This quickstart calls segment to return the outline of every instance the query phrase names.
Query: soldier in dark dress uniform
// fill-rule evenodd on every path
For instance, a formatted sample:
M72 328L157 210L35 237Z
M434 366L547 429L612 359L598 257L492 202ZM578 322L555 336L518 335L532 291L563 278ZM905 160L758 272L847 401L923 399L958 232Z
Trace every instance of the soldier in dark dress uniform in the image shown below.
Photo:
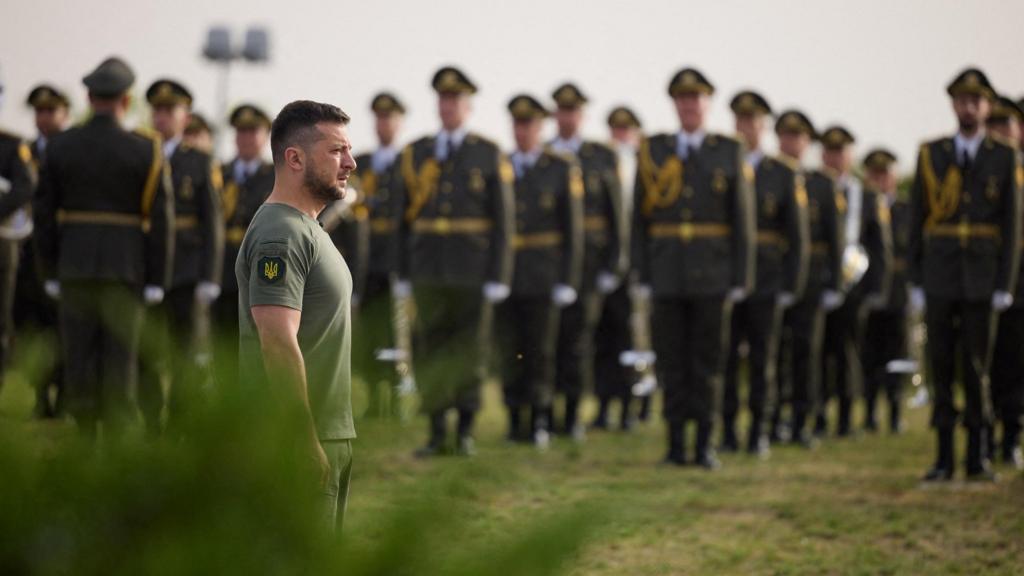
M405 147L399 160L400 177L394 186L401 220L397 235L398 273L400 279L394 286L395 297L406 297L413 288L417 312L415 350L416 377L422 393L423 407L430 420L429 442L416 454L424 457L448 452L446 414L452 408L458 413L457 452L466 456L475 452L472 434L475 415L480 405L480 389L493 322L493 305L506 299L510 293L514 212L512 199L513 169L495 144L465 128L476 87L459 69L444 67L435 74L432 84L438 94L442 130L436 135L424 137Z
M549 416L553 394L554 360L560 304L572 300L578 287L582 270L583 238L582 216L584 190L580 170L571 158L546 151L541 147L541 131L548 112L533 96L521 95L513 98L508 105L513 120L516 149L509 159L515 171L515 233L512 244L515 253L511 296L496 307L497 350L500 356L505 404L509 412L509 438L514 441L533 441L539 449L546 449L549 441Z
M874 149L866 155L863 164L867 180L867 185L881 193L889 208L893 256L889 287L886 291L887 297L882 306L868 312L862 354L866 411L865 428L869 431L876 431L878 427L876 415L877 396L884 392L889 404L889 430L895 434L901 430L901 406L903 375L886 368L891 361L903 358L907 355L907 249L909 237L909 213L907 201L897 198L896 156L886 149Z
M806 429L807 417L813 414L820 375L820 358L824 327L824 314L826 309L837 307L841 300L839 287L842 244L837 204L840 198L833 179L822 171L808 171L802 168L802 159L811 142L817 138L817 133L808 117L800 111L788 110L779 115L775 128L780 144L780 161L790 164L791 168L802 173L807 196L807 213L809 229L810 256L806 285L801 298L785 311L783 319L783 330L786 335L779 364L789 367L789 391L788 400L791 406L791 442L808 447L814 447L813 439ZM775 407L772 419L772 439L781 439L781 404Z
M43 289L43 282L33 248L34 244L29 237L21 241L14 314L14 323L18 334L36 334L59 350L59 321L56 301L48 296ZM47 144L65 129L68 120L70 103L66 95L51 85L42 84L33 88L28 95L27 104L33 108L38 136L31 144L32 163L37 172L45 160ZM63 412L64 390L59 351L53 358L52 368L43 374L38 383L34 413L37 417L50 418L59 416ZM30 223L31 219L26 215L25 220Z
M379 146L374 151L356 156L357 168L354 179L358 194L356 209L368 222L368 254L364 272L356 271L356 276L365 278L358 293L357 329L361 337L353 341L353 372L361 377L368 387L369 396L366 415L370 417L384 417L395 414L400 406L396 401L387 402L396 379L395 365L377 359L377 352L384 349L396 349L392 318L391 283L396 270L395 235L399 220L394 191L394 179L398 177L397 162L400 150L397 139L406 111L404 104L393 94L384 91L374 97L371 104Z
M746 443L746 452L766 457L768 452L768 425L776 390L777 347L783 312L801 297L806 281L809 252L807 214L807 195L802 176L792 163L767 157L761 149L761 137L765 122L773 114L764 96L746 90L732 98L731 107L736 117L737 132L743 136L748 151L745 160L755 174L757 225L757 255L755 288L752 294L733 308L729 351L723 403L723 450L735 451L740 447L735 425L739 409L739 350L744 339L748 345L749 390L747 403L752 416Z
M230 113L229 121L235 131L236 157L222 166L224 185L221 195L221 212L225 228L222 282L222 292L211 308L216 344L214 353L215 371L218 377L227 384L234 384L238 378L239 322L239 297L234 268L241 242L250 223L257 210L273 190L275 179L274 166L262 157L268 141L271 119L263 110L253 104L241 104Z
M559 134L549 145L552 151L568 156L579 164L585 185L583 269L579 294L575 301L567 304L561 314L555 376L556 390L565 397L564 419L554 429L579 441L584 438L585 428L579 420L578 411L583 393L592 388L590 382L601 379L600 389L620 387L627 374L620 364L611 369L604 364L599 374L594 373L594 345L595 331L601 315L604 298L622 287L626 261L621 256L623 224L621 218L621 189L615 152L603 144L582 139L580 135L584 109L588 99L576 85L566 82L551 94L556 106L555 116ZM617 360L605 357L609 364Z
M912 304L917 310L924 309L929 339L928 351L934 390L932 424L937 432L937 458L924 481L948 481L954 474L954 428L959 421L968 431L966 470L968 480L994 481L986 452L986 430L992 421L989 372L996 318L1013 304L1021 249L1021 187L1024 176L1015 148L985 134L984 124L996 94L984 73L972 68L960 73L947 88L960 126L956 135L928 142L921 146L910 200L911 228L909 260ZM954 390L956 358L958 351L962 359L965 407L962 413L956 408Z
M867 309L878 309L884 305L891 266L891 241L888 223L888 206L878 192L864 186L851 172L855 137L842 126L831 126L822 133L823 167L835 180L840 192L838 203L845 244L842 269L844 298L840 306L827 314L822 361L822 371L819 408L814 431L819 436L827 433L827 402L833 395L838 397L838 415L837 436L844 437L851 433L851 412L858 388L854 378L861 373L859 362L864 323Z
M988 430L988 444L990 457L1019 470L1024 469L1024 457L1020 445L1020 438L1024 415L1024 327L1024 282L1020 282L1020 270L1018 267L1018 280L1013 305L1000 315L993 356L991 376L992 398L995 418L1001 426L1001 437L997 440L994 426ZM1008 143L1018 147L1018 157L1020 153L1021 126L1024 121L1024 107L1006 97L1000 97L985 124L992 137L1001 137Z
M175 207L175 250L167 292L160 302L152 302L144 326L141 354L139 389L139 403L149 436L158 436L161 431L161 416L165 403L161 382L165 378L169 380L168 410L168 427L178 427L199 387L201 374L198 368L208 361L209 307L219 296L223 265L223 244L224 230L220 207L220 192L223 184L220 165L207 153L189 146L182 141L189 117L193 97L186 88L173 80L160 79L154 82L146 92L147 100L152 107L153 125L162 138L162 152L171 176Z
M48 146L39 189L34 205L35 239L48 293L59 297L68 409L85 435L94 436L101 421L104 435L117 436L133 418L138 344L142 320L144 293L154 303L169 281L174 247L174 203L159 136L127 132L120 124L130 102L128 91L135 79L131 70L121 59L109 58L85 78L93 114L89 121L58 136Z
M632 251L641 282L653 295L652 329L659 379L665 391L664 413L669 434L667 464L686 465L684 428L689 421L697 423L696 464L710 470L720 466L710 442L723 378L725 345L731 305L743 299L753 289L756 239L752 170L744 163L745 147L737 140L705 131L704 122L714 88L700 72L686 68L673 77L668 87L681 123L682 131L649 137L641 145L636 189Z

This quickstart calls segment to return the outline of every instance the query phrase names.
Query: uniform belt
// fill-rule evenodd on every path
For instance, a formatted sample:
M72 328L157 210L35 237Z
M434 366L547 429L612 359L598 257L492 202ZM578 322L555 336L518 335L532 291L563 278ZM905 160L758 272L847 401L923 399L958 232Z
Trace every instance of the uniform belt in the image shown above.
M370 229L373 234L392 234L395 230L395 222L389 218L374 218L370 220Z
M525 234L515 234L513 237L513 248L517 250L548 248L560 246L563 240L563 235L559 232L544 232Z
M828 243L824 242L814 242L811 247L811 251L812 255L824 256L828 255L829 251L829 247Z
M57 214L57 220L60 225L75 224L139 228L145 232L149 230L149 221L138 214L104 211L59 210Z
M584 219L584 232L602 232L608 230L608 222L606 218L602 216L589 216Z
M175 217L175 230L186 230L198 228L198 217L195 215L182 215Z
M649 226L649 234L655 238L677 238L685 243L695 239L727 238L731 233L731 227L725 224L684 222L682 223L656 223Z
M417 219L413 224L413 229L415 233L445 236L455 234L464 234L469 235L486 233L492 229L493 225L490 220L482 218L461 218L455 219L438 218L434 219Z
M785 243L785 239L780 232L771 230L757 231L757 244L781 244Z
M959 239L961 244L966 244L971 238L981 238L1001 240L1001 230L997 225L991 224L974 224L967 221L962 221L954 224L936 224L925 232L929 236L943 238L954 238Z
M228 244L236 246L241 244L247 229L241 226L233 226L227 228L225 232L225 237Z

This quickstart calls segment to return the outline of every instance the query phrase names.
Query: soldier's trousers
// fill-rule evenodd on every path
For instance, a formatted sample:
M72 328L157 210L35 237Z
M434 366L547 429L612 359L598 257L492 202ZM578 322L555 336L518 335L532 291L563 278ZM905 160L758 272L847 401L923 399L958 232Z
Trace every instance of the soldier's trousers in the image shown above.
M951 300L928 294L925 314L928 333L928 352L934 391L932 425L940 429L951 429L957 423L959 414L954 401L954 386L958 346L963 378L965 405L962 421L967 428L980 428L991 423L992 413L989 374L997 317L991 309L990 301Z
M624 282L617 290L604 298L600 319L597 325L595 335L594 376L595 393L603 402L617 397L623 401L623 407L627 406L632 397L631 389L634 379L635 370L631 367L624 367L620 361L621 353L632 348L630 317L632 312L632 304L627 283Z
M196 327L198 311L194 284L170 289L163 302L147 310L144 324L140 350L140 367L138 397L141 411L148 428L153 432L159 429L160 418L165 402L161 381L166 374L170 383L167 401L169 423L173 423L182 417L194 398L200 386L199 373L194 362Z
M788 359L791 375L790 403L796 421L808 415L815 406L817 399L818 382L821 375L820 363L822 342L824 335L825 314L821 304L821 290L807 290L802 299L784 312L784 322L789 336Z
M493 306L484 303L480 286L457 286L415 283L414 290L416 313L414 343L414 369L424 412L436 416L452 408L465 412L476 412L480 405L480 385L483 378L493 325Z
M689 298L655 298L652 316L652 337L657 359L658 378L664 389L664 418L671 423L677 424L690 420L706 426L712 425L718 409L724 363L725 338L727 334L728 313L723 296Z
M735 421L739 411L739 349L742 342L746 341L749 348L748 364L749 386L747 405L754 420L759 423L770 413L777 393L777 384L776 380L778 357L777 351L783 311L776 304L774 296L765 298L749 299L734 306L731 315L730 342L724 384L722 419L727 423Z
M992 401L995 415L1004 425L1004 435L1007 431L1020 430L1023 425L1022 418L1024 414L1024 308L1018 305L1003 312L999 317L991 371Z
M884 390L891 407L899 405L904 375L891 373L887 369L887 364L891 361L904 357L907 350L906 342L907 334L906 313L902 310L876 310L868 315L864 342L862 350L865 390L865 401L869 419L873 418L878 394Z
M550 409L553 394L554 354L557 333L558 311L548 295L531 297L521 297L513 296L495 307L497 353L501 356L501 373L505 404L511 410L517 410L530 405L537 413Z
M13 311L19 260L20 242L15 240L0 239L0 387L3 383L3 374L7 368L14 332L14 322Z
M137 355L143 310L139 290L117 282L84 280L78 281L62 281L60 313L68 410L85 432L95 432L96 423L103 421L105 433L116 435L134 418L135 410L134 394L137 372Z
M210 312L214 338L213 343L213 363L216 379L222 384L232 388L238 383L239 365L239 295L237 291L226 291L211 305Z
M390 293L390 281L386 275L371 275L366 280L366 286L355 319L353 333L358 337L353 339L353 373L361 378L367 386L368 396L367 416L384 416L383 400L388 388L392 386L395 374L395 364L378 360L376 356L377 351L381 349L393 348L395 344L392 325L392 303Z
M557 342L555 383L557 392L565 395L567 399L575 401L590 387L593 377L594 336L598 320L602 299L596 292L581 292L576 302L561 311Z
M821 364L821 377L819 381L819 397L822 411L832 397L838 398L841 410L849 410L856 395L856 387L851 372L859 361L860 309L861 299L851 293L840 307L826 315Z
M49 369L41 375L37 390L37 409L41 410L41 415L53 415L61 411L64 401L64 388L59 339L60 339L59 318L57 301L45 294L35 256L33 243L30 238L21 242L14 301L13 322L17 334L34 334L41 337L43 342L54 346L55 356ZM49 394L51 388L55 388L57 393L56 403L51 405Z

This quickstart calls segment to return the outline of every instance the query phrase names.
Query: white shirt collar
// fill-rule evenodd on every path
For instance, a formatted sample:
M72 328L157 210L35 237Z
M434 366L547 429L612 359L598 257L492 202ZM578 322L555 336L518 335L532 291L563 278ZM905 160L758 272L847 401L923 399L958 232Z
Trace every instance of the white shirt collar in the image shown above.
M440 157L442 148L446 143L448 152L454 149L460 147L468 132L463 126L452 131L441 130L438 134L435 144L435 156Z
M557 152L577 154L582 146L582 140L578 135L567 139L561 137L557 137L550 143L550 147Z
M261 161L259 157L257 157L250 160L245 160L241 158L237 158L233 167L233 177L236 182L241 182L251 177L259 168Z
M966 149L972 161L976 156L979 148L985 136L984 131L980 130L973 137L969 138L958 132L954 138L954 142L958 160L965 149Z
M745 160L747 164L756 169L765 156L764 152L759 149L755 149L747 152Z
M45 152L46 146L47 148L48 141L47 137L41 134L37 138L36 146L39 152Z
M173 155L183 138L179 137L164 142L162 150L165 159L170 159Z
M533 167L541 155L541 148L537 148L527 152L526 151L516 150L512 155L512 159L513 165L516 170L517 174L521 177L525 171Z
M691 133L681 129L677 134L676 138L677 142L677 154L681 157L683 157L687 148L691 148L698 151L701 147L706 135L702 129Z
M374 172L380 173L386 171L393 165L398 153L397 149L393 146L382 146L373 152L371 159L371 167Z

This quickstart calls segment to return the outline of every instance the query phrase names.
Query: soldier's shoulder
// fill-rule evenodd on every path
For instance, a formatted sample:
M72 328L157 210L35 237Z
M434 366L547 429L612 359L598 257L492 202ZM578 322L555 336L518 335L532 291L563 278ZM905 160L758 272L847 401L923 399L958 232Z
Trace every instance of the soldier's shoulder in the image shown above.
M355 159L357 165L360 170L367 168L370 164L372 159L372 152L362 152L364 153L357 154L354 159Z
M190 161L195 162L204 166L208 165L212 162L212 158L211 154L200 149L191 146L185 143L179 145L181 154L187 157Z
M952 153L954 149L954 141L952 137L946 136L940 136L933 138L927 139L920 144L919 151L926 150L932 151L939 150L944 150Z
M798 161L792 158L780 154L780 155L765 156L762 163L765 167L785 173L790 174L795 174L802 171Z
M560 168L568 168L577 164L576 160L572 155L545 147L541 153L540 160L551 164Z
M599 157L603 161L617 161L617 153L609 146L604 143L596 141L584 141L581 147L581 155L585 154L584 153Z
M18 144L25 141L20 135L10 131L0 128L0 144L10 145L13 144Z
M672 133L660 133L648 136L643 139L642 143L648 147L651 151L660 150L670 150L674 152L676 147L676 136Z
M728 135L717 133L710 133L706 136L705 141L709 147L716 148L722 148L730 152L738 150L742 145L740 141L736 138Z
M997 134L988 134L982 145L1002 155L1009 155L1013 158L1018 150L1015 143Z
M465 138L463 144L469 146L482 148L489 151L497 152L499 149L499 145L491 139L474 132L468 132Z
M425 135L407 144L402 150L408 150L419 151L433 146L434 137L430 135Z
M805 176L808 182L808 183L825 184L832 186L834 186L836 182L835 178L828 172L819 168L806 171Z

